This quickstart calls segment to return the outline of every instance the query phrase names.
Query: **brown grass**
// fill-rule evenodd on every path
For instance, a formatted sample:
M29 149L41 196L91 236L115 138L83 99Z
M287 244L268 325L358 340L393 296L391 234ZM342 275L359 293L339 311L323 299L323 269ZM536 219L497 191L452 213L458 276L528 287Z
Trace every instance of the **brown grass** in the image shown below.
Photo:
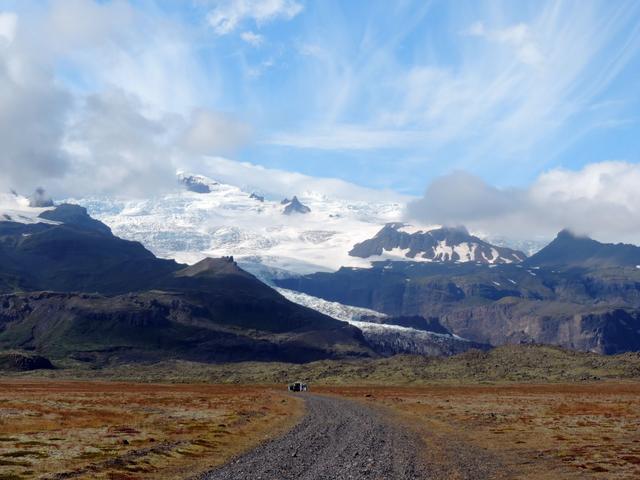
M184 478L222 463L239 453L291 426L302 414L302 403L270 387L252 386L169 385L58 381L6 381L0 381L0 479L52 478L141 479Z
M426 455L440 455L443 462L456 460L447 457L447 446L452 442L462 443L494 455L509 473L504 478L537 479L577 479L586 478L614 480L640 478L640 383L597 383L582 385L514 385L406 387L321 387L324 392L346 396L390 408L423 434L427 449Z
M24 380L0 381L0 480L32 478L91 478L120 480L184 478L218 464L293 425L302 413L302 403L271 387L227 385L166 385L122 383ZM419 432L425 440L425 456L435 463L455 462L460 451L481 452L493 456L504 468L501 478L543 480L594 478L618 480L640 478L640 383L600 382L585 384L526 384L401 386L370 386L352 387L311 385L314 391L344 396L385 408Z

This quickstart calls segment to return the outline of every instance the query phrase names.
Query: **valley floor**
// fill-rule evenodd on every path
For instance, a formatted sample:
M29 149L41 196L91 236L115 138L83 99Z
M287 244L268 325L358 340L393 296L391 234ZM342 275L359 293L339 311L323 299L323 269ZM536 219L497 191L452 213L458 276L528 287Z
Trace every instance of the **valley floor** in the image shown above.
M640 383L619 381L563 384L502 384L395 386L348 386L312 385L312 394L287 395L283 387L200 385L170 385L74 381L16 378L0 380L0 479L47 478L99 478L116 479L187 478L223 465L231 458L242 453L239 462L230 463L204 478L234 478L235 469L260 467L287 479L286 471L306 461L307 478L332 478L330 469L357 474L349 478L373 478L391 466L401 472L419 471L421 475L407 478L460 479L631 479L640 477Z
M20 380L0 380L0 480L14 480L32 478L60 479L64 478L125 480L186 478L221 464L240 452L252 448L268 437L290 428L302 416L303 402L271 388L252 386L164 385L126 383Z
M640 479L640 383L600 382L583 384L528 384L398 387L322 387L322 392L353 399L371 405L381 406L398 415L422 437L425 461L434 479L529 479L533 480L570 479Z

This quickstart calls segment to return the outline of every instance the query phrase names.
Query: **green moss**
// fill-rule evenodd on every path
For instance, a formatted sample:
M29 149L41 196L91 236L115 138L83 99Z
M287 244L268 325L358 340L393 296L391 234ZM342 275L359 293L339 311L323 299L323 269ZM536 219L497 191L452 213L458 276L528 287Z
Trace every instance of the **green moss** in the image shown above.
M526 345L502 346L487 352L473 350L455 356L442 358L413 356L396 356L388 358L313 362L305 364L292 364L273 362L247 362L228 364L211 364L182 361L166 361L153 364L126 364L100 369L92 369L70 364L69 368L46 372L32 372L21 376L67 379L96 379L144 382L245 384L286 384L293 380L302 379L314 384L369 384L392 385L438 383L561 382L576 382L625 379L640 380L640 354L632 353L610 356L567 350L557 347Z

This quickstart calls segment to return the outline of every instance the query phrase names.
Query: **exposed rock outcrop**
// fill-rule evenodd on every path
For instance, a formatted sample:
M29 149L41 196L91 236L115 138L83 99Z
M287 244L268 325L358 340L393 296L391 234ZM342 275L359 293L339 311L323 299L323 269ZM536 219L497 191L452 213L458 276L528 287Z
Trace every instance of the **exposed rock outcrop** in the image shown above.
M504 247L494 246L472 235L463 227L453 228L440 228L424 231L409 232L404 230L405 225L401 223L391 223L386 225L372 238L355 245L349 253L351 256L364 258L379 257L389 253L401 259L437 262L472 262L488 264L517 263L521 262L527 257L524 253Z
M281 203L284 205L286 205L282 213L286 215L297 214L305 214L310 213L311 209L307 206L301 203L295 195L291 200L285 198Z
M44 369L53 369L55 368L48 358L36 354L14 351L8 352L0 352L0 370L13 371L28 371Z

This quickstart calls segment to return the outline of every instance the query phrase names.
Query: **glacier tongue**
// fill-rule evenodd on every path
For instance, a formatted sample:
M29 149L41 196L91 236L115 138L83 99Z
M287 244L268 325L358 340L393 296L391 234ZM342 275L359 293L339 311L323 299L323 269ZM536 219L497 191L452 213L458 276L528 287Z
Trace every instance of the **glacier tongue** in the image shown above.
M370 317L386 318L388 316L376 311L360 307L346 305L336 302L326 300L303 293L278 287L274 287L279 293L292 302L311 308L336 319L348 322L362 329L367 323L379 327L382 325L374 323L362 321L363 318Z
M341 304L291 290L276 287L275 289L289 300L313 309L339 320L345 321L360 329L368 343L379 353L384 355L405 354L413 354L435 356L440 356L456 354L480 346L455 335L431 332L398 325L377 323L363 320L370 317L387 318L385 314L369 309Z

